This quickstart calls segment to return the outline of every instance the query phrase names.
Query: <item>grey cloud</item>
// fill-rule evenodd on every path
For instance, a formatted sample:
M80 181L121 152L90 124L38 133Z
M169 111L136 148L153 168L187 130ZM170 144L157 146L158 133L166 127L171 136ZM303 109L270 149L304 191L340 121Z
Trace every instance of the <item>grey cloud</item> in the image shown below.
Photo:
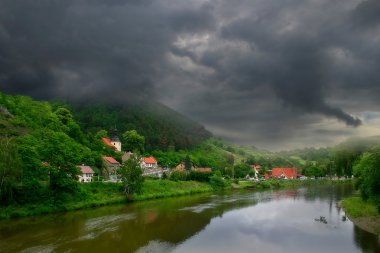
M27 94L40 98L47 98L59 96L73 98L88 96L102 96L116 94L127 97L154 93L154 83L157 77L157 66L165 66L164 54L171 48L172 42L180 32L197 32L211 25L213 21L210 7L206 6L177 5L175 10L166 9L162 2L144 1L83 1L37 1L5 0L0 3L0 25L3 36L0 36L0 89L7 92Z
M378 1L372 0L361 1L353 0L339 1L255 0L223 1L129 0L0 0L0 90L15 94L27 94L39 98L63 97L67 98L104 97L111 95L114 99L126 100L142 95L153 96L228 138L235 141L257 143L266 147L289 143L304 145L313 139L327 141L322 132L315 131L321 123L325 132L325 120L334 120L347 129L342 122L349 126L358 127L362 121L351 114L359 115L364 110L379 110L380 81L379 10ZM348 128L345 135L354 134L358 128Z
M380 2L376 0L367 0L358 4L358 6L353 10L352 15L352 20L355 25L362 27L372 28L377 26L380 25L380 14L379 16L380 8Z

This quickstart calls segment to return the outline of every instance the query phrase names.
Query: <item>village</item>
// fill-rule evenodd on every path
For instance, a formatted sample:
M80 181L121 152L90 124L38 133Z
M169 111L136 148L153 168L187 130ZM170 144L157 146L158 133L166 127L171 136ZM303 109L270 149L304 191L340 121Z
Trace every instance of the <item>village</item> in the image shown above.
M119 182L120 180L118 173L117 173L121 166L134 155L131 151L123 152L121 148L122 144L118 136L114 135L112 138L102 137L101 140L104 145L113 149L121 154L121 162L117 161L114 157L108 156L102 156L103 165L101 173L96 173L90 166L83 164L78 166L80 173L78 181L83 183L99 181L100 176L106 182ZM194 164L190 164L190 168L186 168L186 162L182 161L173 168L163 167L159 165L157 159L153 156L143 156L140 160L140 166L142 170L142 175L148 177L154 177L161 178L164 174L169 175L174 172L196 171L202 173L212 173L214 169L206 167L198 167ZM299 173L299 169L295 168L273 168L264 172L262 171L262 167L257 164L252 164L251 167L252 173L247 174L243 180L256 181L263 181L271 178L278 179L307 179L307 177Z

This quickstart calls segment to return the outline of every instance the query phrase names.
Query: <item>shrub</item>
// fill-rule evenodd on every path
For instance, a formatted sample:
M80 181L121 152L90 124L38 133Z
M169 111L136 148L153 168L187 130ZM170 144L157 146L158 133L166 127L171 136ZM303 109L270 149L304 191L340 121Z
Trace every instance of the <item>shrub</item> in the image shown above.
M170 175L170 180L175 181L185 181L189 180L189 173L184 171L185 172L179 171L173 171Z
M210 177L210 183L212 187L216 190L218 190L222 189L226 186L226 182L221 176L220 172L218 170L218 172L214 174L214 175Z
M193 170L192 172L191 170L189 177L190 175L190 180L198 181L203 182L209 182L210 180L211 175L212 177L212 172L202 172Z

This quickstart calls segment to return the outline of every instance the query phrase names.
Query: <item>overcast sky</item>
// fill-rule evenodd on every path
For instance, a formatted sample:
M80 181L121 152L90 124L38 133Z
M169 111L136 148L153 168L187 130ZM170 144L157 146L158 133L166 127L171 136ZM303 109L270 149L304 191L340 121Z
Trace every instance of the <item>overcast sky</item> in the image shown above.
M0 90L13 94L25 94L41 99L60 97L68 98L105 97L127 100L137 94L151 97L186 115L204 125L216 135L234 142L274 150L333 145L351 136L374 135L380 134L380 1L376 0L208 0L0 0Z

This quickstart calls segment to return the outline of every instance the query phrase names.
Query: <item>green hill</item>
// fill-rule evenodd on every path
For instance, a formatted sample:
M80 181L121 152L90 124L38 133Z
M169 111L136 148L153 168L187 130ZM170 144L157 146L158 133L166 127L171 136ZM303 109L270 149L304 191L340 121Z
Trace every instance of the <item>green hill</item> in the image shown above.
M111 131L116 128L120 135L128 130L137 130L137 132L145 137L145 148L147 151L158 150L171 150L190 149L196 145L211 137L213 135L201 125L191 120L158 102L138 100L137 101L121 104L109 104L97 102L76 103L66 104L72 112L74 117L81 127L84 132L90 132L94 134L101 129Z

